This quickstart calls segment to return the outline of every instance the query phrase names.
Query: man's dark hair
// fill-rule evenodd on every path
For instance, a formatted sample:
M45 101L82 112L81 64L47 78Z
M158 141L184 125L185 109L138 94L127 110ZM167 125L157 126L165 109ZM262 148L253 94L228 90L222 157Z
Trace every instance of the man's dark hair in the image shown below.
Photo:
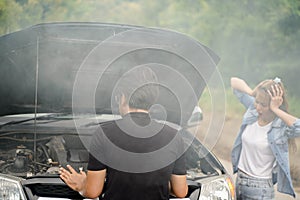
M137 67L127 72L121 77L118 88L118 95L124 95L128 104L130 108L134 108L138 109L149 110L152 105L155 104L159 93L158 79L155 73L151 68L142 66L144 67Z

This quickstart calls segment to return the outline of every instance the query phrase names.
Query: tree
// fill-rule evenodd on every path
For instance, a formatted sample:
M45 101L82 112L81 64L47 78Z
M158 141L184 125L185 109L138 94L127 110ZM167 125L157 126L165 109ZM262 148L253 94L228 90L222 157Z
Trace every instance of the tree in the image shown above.
M14 13L19 13L23 12L22 9L22 8L19 4L14 1L8 0L0 0L0 32L1 34L5 34L15 30L19 28L20 18Z
M222 58L219 66L226 83L230 76L237 75L245 78L251 82L256 83L260 80L280 75L290 86L295 87L298 81L293 72L297 71L299 67L300 37L300 2L296 0L279 0L265 1L241 0L237 1L209 0L151 0L75 0L71 1L61 0L0 0L0 34L8 33L34 24L46 22L71 21L104 22L121 23L174 29L195 38L215 51ZM300 89L295 93L300 97Z

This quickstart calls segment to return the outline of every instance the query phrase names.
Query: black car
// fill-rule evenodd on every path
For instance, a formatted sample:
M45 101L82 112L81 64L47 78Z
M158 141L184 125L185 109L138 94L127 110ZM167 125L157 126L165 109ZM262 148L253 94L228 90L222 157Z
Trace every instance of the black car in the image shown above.
M70 189L59 177L58 171L60 166L72 165L76 169L82 168L86 170L88 159L89 142L94 131L99 124L120 118L114 96L114 90L123 74L135 67L146 65L157 73L160 84L160 94L156 105L150 109L150 116L159 122L165 123L177 129L184 139L186 146L189 191L187 198L192 199L207 199L230 200L234 199L234 188L230 177L220 162L196 137L190 128L199 125L202 114L197 106L200 97L219 60L218 56L211 50L197 41L185 35L169 30L117 24L93 23L49 23L36 25L10 34L0 36L0 86L0 199L16 199L20 200L31 199L84 199L78 193Z

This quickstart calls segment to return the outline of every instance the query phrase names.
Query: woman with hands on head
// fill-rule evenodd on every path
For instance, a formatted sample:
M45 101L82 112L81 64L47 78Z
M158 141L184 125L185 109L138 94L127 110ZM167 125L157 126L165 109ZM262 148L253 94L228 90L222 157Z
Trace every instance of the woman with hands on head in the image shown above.
M236 196L238 200L257 199L275 199L274 184L277 183L277 188L279 192L285 193L295 197L295 193L293 187L289 167L289 141L296 137L300 137L300 120L287 112L288 107L285 90L281 81L278 77L273 80L265 80L260 83L253 89L243 80L234 76L231 80L231 86L235 94L241 103L245 106L247 110L243 118L241 127L232 150L232 156L233 172L237 173L236 186Z

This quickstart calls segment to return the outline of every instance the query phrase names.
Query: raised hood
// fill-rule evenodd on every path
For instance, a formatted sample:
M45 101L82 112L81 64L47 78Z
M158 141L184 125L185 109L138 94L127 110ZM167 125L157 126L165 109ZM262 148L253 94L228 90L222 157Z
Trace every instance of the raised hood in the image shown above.
M52 23L36 25L10 34L0 36L0 65L1 69L0 78L0 115L27 113L61 113L66 112L75 114L82 113L115 113L115 108L113 91L121 76L132 68L146 65L152 68L158 76L160 84L160 94L157 104L151 111L158 117L182 125L188 121L194 108L197 104L202 92L215 69L219 59L217 55L205 46L185 35L168 30L123 25L96 23Z

